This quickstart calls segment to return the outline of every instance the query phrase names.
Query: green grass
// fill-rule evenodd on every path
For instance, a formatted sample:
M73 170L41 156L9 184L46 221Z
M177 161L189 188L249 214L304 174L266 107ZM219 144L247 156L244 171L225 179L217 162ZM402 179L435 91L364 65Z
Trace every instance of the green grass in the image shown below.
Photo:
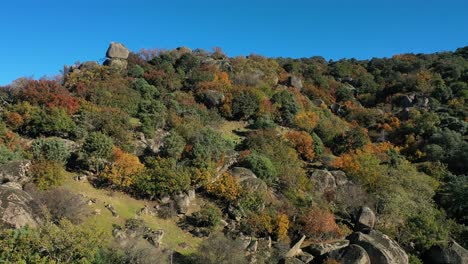
M72 191L83 195L90 199L93 198L97 200L96 204L90 205L91 210L100 209L102 214L90 216L87 220L87 223L95 225L106 232L112 233L112 224L123 225L126 219L130 219L136 217L138 211L144 207L145 201L135 199L123 193L117 192L111 192L107 190L96 189L87 182L78 182L70 179L63 185ZM155 216L145 215L141 217L147 226L153 229L162 229L166 232L162 240L163 247L171 249L186 255L195 252L202 239L194 237L189 233L184 231L178 227L176 223L177 219L162 219ZM111 213L104 205L110 202L120 216L117 218L113 217ZM182 248L178 245L184 241L188 246L187 248Z
M247 123L244 121L224 121L224 122L220 124L217 128L218 131L220 131L225 139L231 141L235 143L240 143L243 139L244 138L240 136L233 132L236 131L247 131L246 127Z

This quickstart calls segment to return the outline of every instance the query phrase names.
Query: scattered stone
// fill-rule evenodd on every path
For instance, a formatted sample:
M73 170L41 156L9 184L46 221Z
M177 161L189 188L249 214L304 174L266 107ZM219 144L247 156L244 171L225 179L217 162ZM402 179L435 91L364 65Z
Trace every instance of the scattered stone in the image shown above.
M351 244L356 244L364 248L369 256L371 263L388 264L392 264L396 263L401 264L408 264L408 257L406 253L398 244L398 243L391 239L386 235L378 231L374 230L370 230L367 234L360 232L356 232L347 237L349 238Z
M101 210L99 209L95 209L93 212L94 215L101 215Z
M322 99L315 99L313 100L312 101L312 102L315 106L320 107L321 107L326 104L325 103Z
M373 211L368 207L361 207L355 224L355 231L360 231L360 230L368 228L373 229L376 221L376 217Z
M348 240L341 240L339 241L332 242L326 243L322 243L312 244L302 250L309 253L316 257L327 253L333 251L346 247L350 244Z
M113 217L118 218L119 216L115 209L111 204L108 204L104 206L111 212Z
M164 230L160 229L158 230L153 230L149 232L144 235L144 238L153 245L158 248L161 244L161 241L164 236L165 233Z
M302 238L286 253L285 257L288 258L292 258L298 255L302 252L301 248L302 244L304 241L306 237L304 236L302 236Z
M91 205L96 204L97 201L96 198L93 198L88 200L88 205Z
M246 250L252 253L253 253L257 252L258 246L258 241L256 240L252 240L250 244L247 246Z

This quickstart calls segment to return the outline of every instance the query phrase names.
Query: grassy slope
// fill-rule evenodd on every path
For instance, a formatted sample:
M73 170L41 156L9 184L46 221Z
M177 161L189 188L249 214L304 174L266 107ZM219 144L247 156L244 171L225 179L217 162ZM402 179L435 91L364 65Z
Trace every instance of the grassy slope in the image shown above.
M95 198L97 203L90 206L92 210L101 209L101 214L92 216L88 218L89 223L93 223L107 232L111 233L113 224L124 225L125 219L134 218L139 210L144 207L145 201L137 200L125 194L117 192L112 192L105 190L96 189L87 182L79 182L69 179L64 185L72 191L83 195L89 198ZM149 227L155 229L162 229L166 232L162 240L164 247L174 250L183 254L189 254L195 251L202 239L194 237L189 233L185 232L176 225L177 219L163 219L145 214L142 218ZM120 216L117 218L112 217L110 211L103 206L108 203L112 204ZM182 248L178 245L184 241L189 247Z

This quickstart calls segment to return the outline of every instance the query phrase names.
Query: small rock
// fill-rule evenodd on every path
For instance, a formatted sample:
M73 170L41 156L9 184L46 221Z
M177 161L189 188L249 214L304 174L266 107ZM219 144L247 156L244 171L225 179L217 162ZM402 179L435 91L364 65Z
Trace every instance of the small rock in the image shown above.
M348 240L342 240L338 241L325 243L312 244L305 248L303 250L311 254L316 257L327 253L333 251L346 247L350 244Z

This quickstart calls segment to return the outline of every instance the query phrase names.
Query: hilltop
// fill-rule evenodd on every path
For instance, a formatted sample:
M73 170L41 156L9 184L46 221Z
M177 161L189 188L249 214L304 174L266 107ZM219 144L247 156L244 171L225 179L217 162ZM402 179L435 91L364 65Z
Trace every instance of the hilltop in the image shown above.
M467 197L468 189L468 47L434 54L402 54L380 59L327 61L321 57L294 59L259 56L228 57L219 47L210 52L182 47L172 50L144 50L134 53L120 43L110 43L103 65L90 61L64 67L63 75L55 79L18 79L0 90L0 262L17 263L380 263L466 263L468 259Z

